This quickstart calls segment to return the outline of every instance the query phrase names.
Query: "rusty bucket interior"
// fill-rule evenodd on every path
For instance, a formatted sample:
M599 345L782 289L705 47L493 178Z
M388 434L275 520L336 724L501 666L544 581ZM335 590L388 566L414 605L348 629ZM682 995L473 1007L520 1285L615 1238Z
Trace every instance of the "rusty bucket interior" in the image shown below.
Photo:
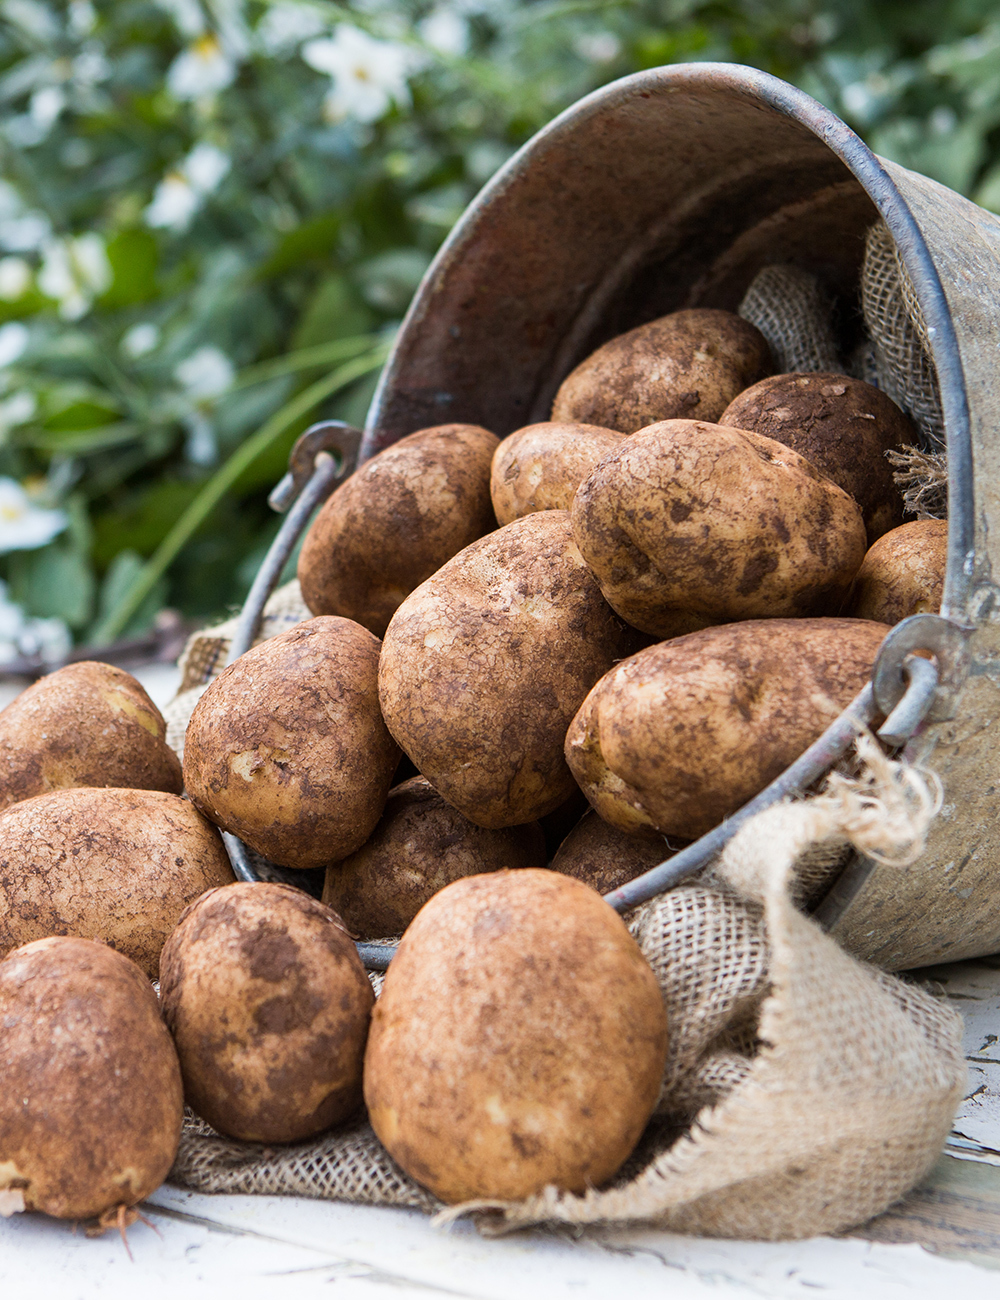
M1000 950L1000 838L994 832L1000 802L989 776L992 731L1000 714L1000 636L1000 589L991 582L991 553L1000 524L1000 446L994 430L992 371L1000 340L1000 312L983 286L1000 282L1000 221L942 186L875 156L849 127L814 99L768 74L734 65L699 63L650 70L615 82L574 105L524 146L480 193L446 241L413 300L373 400L360 453L361 461L417 429L453 421L482 424L501 436L548 417L555 390L573 367L607 339L672 310L690 307L736 308L757 272L772 262L792 263L816 275L838 306L836 325L845 354L863 333L858 290L866 231L879 217L886 223L919 300L940 388L948 451L949 556L942 610L915 629L900 623L886 639L875 671L898 671L906 652L925 647L945 664L935 706L906 749L907 758L932 764L944 783L946 803L922 862L904 874L857 859L831 892L822 918L851 950L895 969Z

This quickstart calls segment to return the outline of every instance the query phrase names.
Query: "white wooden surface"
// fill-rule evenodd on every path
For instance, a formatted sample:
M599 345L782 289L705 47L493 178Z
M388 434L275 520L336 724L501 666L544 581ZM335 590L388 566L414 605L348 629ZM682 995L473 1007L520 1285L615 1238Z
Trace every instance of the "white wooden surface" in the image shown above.
M593 1230L580 1238L536 1231L497 1240L482 1239L469 1223L440 1232L420 1213L287 1198L211 1197L164 1185L144 1207L152 1228L138 1222L128 1232L131 1260L116 1232L91 1240L68 1224L24 1214L0 1222L0 1300L193 1300L208 1297L271 1300L334 1296L342 1300L383 1300L387 1296L469 1296L486 1300L626 1300L663 1295L673 1300L726 1300L733 1297L916 1297L998 1300L1000 1273L976 1264L938 1257L917 1244L891 1245L851 1237L776 1244L698 1240L649 1229ZM1000 963L1000 959L924 971L964 1014L970 1082L947 1149L951 1156L1000 1166ZM159 705L171 698L176 678L172 668L156 665L145 671L144 685Z
M208 1197L165 1185L145 1207L155 1231L138 1222L129 1232L130 1260L116 1232L91 1240L67 1225L28 1214L0 1222L0 1297L70 1300L181 1300L232 1295L247 1300L334 1296L347 1300L401 1296L459 1296L498 1300L600 1300L665 1295L674 1300L725 1300L734 1297L913 1297L997 1300L1000 1274L976 1264L937 1257L916 1244L890 1245L852 1238L774 1244L699 1240L648 1229L590 1231L579 1239L537 1231L497 1240L482 1239L469 1223L438 1231L420 1213L287 1198ZM929 972L965 1016L970 1083L949 1149L963 1158L1000 1164L1000 969L975 961Z

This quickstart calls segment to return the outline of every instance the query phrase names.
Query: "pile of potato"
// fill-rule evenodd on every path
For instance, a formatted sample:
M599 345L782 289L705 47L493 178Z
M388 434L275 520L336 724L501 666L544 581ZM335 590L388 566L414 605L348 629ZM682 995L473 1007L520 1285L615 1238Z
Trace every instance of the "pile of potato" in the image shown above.
M415 432L361 466L320 510L301 552L298 578L313 618L251 649L206 688L187 727L182 777L157 710L128 674L101 664L79 664L42 679L0 715L0 1075L17 1084L0 1091L0 1211L33 1207L66 1217L106 1214L139 1201L169 1170L184 1099L220 1132L262 1144L305 1140L366 1106L377 1135L402 1167L445 1201L522 1197L549 1184L576 1192L608 1180L631 1153L657 1101L670 1028L655 979L620 917L599 898L737 810L811 743L866 682L888 624L941 603L945 524L904 523L885 453L914 439L908 420L878 389L840 374L772 375L768 346L753 326L726 311L679 311L608 342L564 380L548 421L500 438L478 426L450 425ZM327 868L322 902L285 884L235 884L217 827L287 869ZM352 940L402 934L377 1003ZM144 975L161 979L162 1028Z

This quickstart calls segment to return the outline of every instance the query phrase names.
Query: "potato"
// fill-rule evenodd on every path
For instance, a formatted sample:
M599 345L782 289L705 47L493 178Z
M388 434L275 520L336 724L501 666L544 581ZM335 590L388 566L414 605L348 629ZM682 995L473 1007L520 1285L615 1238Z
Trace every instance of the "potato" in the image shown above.
M198 700L185 735L184 780L191 801L215 823L236 835L273 863L294 868L320 867L349 855L367 840L381 814L400 755L383 722L377 700L378 639L357 623L328 615L308 620L256 646L226 668Z
M838 613L864 555L866 536L860 509L848 495L788 447L753 433L696 421L674 420L653 425L629 438L591 473L578 490L571 513L574 538L609 604L633 626L663 638L719 623L749 618Z
M490 461L499 441L495 435L476 425L449 424L420 431L403 438L362 465L326 502L309 531L300 554L298 572L303 598L312 614L338 615L355 620L380 637L402 599L465 546L496 527L489 494Z
M575 368L559 388L551 412L551 421L589 423L629 434L659 421L682 418L716 421L737 394L772 371L773 365L766 340L756 328L733 313L712 309L691 309L674 312L612 339Z
M391 790L383 815L371 838L354 855L328 868L322 900L342 917L349 929L364 939L400 935L431 896L456 879L506 868L544 867L547 861L544 836L538 822L492 830L476 826L445 801L424 777L415 777Z
M551 869L580 880L602 894L607 894L673 856L681 844L669 845L661 835L628 834L604 821L595 811L590 810L565 838L551 862Z
M657 1100L666 1054L667 1022L657 981L620 917L588 886L556 872L529 869L470 877L451 884L427 903L404 935L375 1008L365 1061L364 1093L375 1133L402 1168L447 1203L479 1198L518 1200L551 1185L577 1193L608 1181L631 1153Z
M930 519L906 523L884 535L870 548L857 574L851 596L850 612L853 616L893 624L911 615L924 612L939 613L941 608L947 559L947 521Z
M854 498L862 509L869 543L902 522L902 501L884 453L916 440L916 432L908 418L885 393L865 382L835 373L795 373L767 377L737 396L719 419L720 424L751 431L790 447L811 462L814 467Z
M19 948L0 963L0 1185L11 1209L37 1210L61 1219L85 1219L137 1204L153 1192L167 1176L177 1151L183 1115L181 1078L176 1053L160 1015L153 987L135 964L103 944L80 938L49 937Z
M533 821L558 807L573 791L573 780L561 754L565 729L590 687L630 646L631 634L611 611L573 541L567 511L552 510L521 518L465 549L405 600L387 629L379 669L379 697L388 728L419 770L446 800L478 826L495 828Z
M694 840L735 811L772 781L818 737L866 683L888 626L852 618L790 620L772 619L714 627L650 647L616 666L591 691L567 731L566 756L574 775L601 818L629 833L652 827L665 835Z
M569 509L579 485L604 457L616 449L626 435L591 425L547 422L531 425L515 432L501 442L493 455L490 489L494 512L501 526L528 514L547 509Z
M54 934L100 939L137 963L150 978L156 978L160 951L184 909L207 889L233 881L233 874L223 845L215 829L185 800L169 793L120 789L77 788L41 795L15 804L0 814L0 956L30 941Z
M101 662L81 662L67 666L38 680L0 712L0 808L51 790L83 786L162 790L180 795L182 786L180 762L167 744L165 720L137 680L119 668Z
M163 950L159 964L162 1013L177 1046L187 1103L219 1132L244 1141L283 1143L310 1138L349 1117L361 1105L363 1059L374 995L356 948L337 914L295 887L274 883L238 883L208 892L187 909Z

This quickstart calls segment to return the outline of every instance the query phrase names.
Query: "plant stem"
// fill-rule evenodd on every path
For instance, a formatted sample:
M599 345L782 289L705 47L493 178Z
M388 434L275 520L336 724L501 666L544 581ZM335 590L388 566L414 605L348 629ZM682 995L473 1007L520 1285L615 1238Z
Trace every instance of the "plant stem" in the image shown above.
M106 645L120 635L155 584L215 507L254 460L295 422L310 412L323 400L381 365L390 349L387 343L373 351L352 360L305 389L277 412L253 435L240 445L205 483L201 490L177 521L116 604L94 630L92 644Z

